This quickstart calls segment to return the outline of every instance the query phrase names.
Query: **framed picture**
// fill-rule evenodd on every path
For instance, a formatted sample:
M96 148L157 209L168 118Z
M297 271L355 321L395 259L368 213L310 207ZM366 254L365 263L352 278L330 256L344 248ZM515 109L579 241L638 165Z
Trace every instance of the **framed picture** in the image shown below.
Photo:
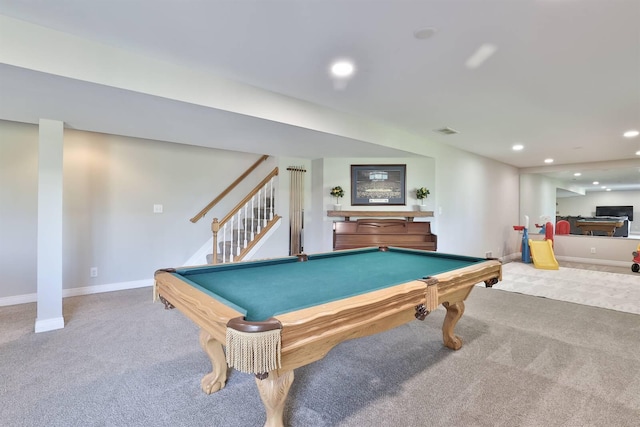
M388 165L351 165L351 205L406 205L406 165Z

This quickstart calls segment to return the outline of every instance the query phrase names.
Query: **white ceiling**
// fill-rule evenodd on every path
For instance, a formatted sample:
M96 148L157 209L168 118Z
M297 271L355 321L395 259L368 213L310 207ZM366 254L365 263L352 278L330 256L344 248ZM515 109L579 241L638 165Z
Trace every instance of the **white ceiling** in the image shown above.
M622 138L623 131L640 128L640 0L159 0L72 0L21 2L0 0L0 14L145 56L191 68L395 127L431 142L447 144L530 171L545 172L543 159L555 158L552 175L588 186L595 178L614 189L640 189L640 159L634 153L640 149L640 138ZM172 141L187 137L196 144L216 133L219 148L310 158L335 156L336 150L346 156L402 156L410 154L361 141L253 118L250 127L259 129L259 146L246 131L245 116L20 68L0 63L0 119L34 122L51 111L64 111L65 122L77 128ZM328 76L329 63L338 57L354 60L357 72L342 88ZM494 55L476 69L466 68L465 61L486 42L498 47ZM279 145L281 132L303 136L304 143ZM425 41L414 38L414 31L430 26L438 31ZM460 132L447 137L433 131L448 126ZM131 119L131 109L154 112ZM516 142L526 146L520 153L510 149ZM573 172L583 172L583 177L575 178Z

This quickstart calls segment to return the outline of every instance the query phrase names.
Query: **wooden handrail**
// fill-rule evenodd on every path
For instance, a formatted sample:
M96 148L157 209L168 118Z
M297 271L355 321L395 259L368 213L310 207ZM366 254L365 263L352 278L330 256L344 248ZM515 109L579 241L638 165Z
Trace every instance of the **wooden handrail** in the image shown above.
M206 215L213 207L229 193L255 169L264 161L270 156L264 155L231 184L218 196L197 214L197 215L190 219L191 223L196 223L200 219Z
M235 206L229 212L223 219L219 221L220 227L224 224L242 207L262 188L270 181L273 177L278 175L278 167L275 167L264 179Z

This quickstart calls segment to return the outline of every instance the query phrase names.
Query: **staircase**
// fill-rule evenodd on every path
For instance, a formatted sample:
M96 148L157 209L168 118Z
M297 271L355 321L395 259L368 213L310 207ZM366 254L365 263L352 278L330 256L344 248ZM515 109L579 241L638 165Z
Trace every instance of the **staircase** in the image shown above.
M213 238L212 252L206 255L207 263L212 264L240 261L252 251L257 248L257 243L271 232L279 222L281 217L274 214L274 182L279 173L276 166L268 175L219 221L217 217L213 219L211 227ZM190 220L193 224L204 217L216 204L222 200L259 165L267 159L268 155L264 155L249 168L211 202Z
M228 230L219 229L217 236L217 251L215 263L213 253L207 255L207 264L232 262L241 260L246 251L257 242L279 217L273 213L275 201L273 197L265 197L258 207L254 207L246 211L251 215L247 215L241 210L241 214L232 220Z
M265 178L220 221L215 217L211 227L213 234L213 249L211 254L207 256L207 262L213 264L225 262L236 262L243 259L278 221L280 217L274 213L275 199L274 181L279 173L277 167Z

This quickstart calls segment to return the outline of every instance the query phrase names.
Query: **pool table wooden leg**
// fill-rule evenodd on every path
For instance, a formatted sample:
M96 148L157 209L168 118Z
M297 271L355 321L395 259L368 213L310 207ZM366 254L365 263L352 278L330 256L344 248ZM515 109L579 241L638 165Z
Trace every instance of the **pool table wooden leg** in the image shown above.
M462 317L465 307L463 300L452 304L445 302L443 304L447 311L442 328L444 345L449 348L456 350L460 349L462 345L462 339L454 334L454 329L458 321Z
M225 387L227 376L227 366L222 344L216 340L207 332L201 328L199 337L200 345L208 356L212 365L212 372L205 375L201 381L201 389L207 394L213 393Z
M264 379L260 379L256 378L257 387L266 410L267 419L264 427L283 427L283 416L285 403L289 390L294 378L293 370L278 370L274 371L270 371L268 377Z

